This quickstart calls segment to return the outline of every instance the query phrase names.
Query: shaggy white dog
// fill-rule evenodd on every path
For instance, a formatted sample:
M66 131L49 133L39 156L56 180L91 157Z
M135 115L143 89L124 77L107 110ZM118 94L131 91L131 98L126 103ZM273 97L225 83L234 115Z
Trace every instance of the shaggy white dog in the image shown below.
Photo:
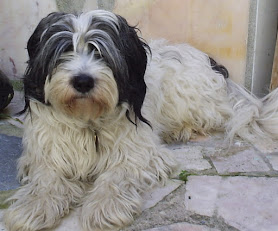
M5 224L9 231L33 231L52 227L58 224L71 208L80 207L80 222L85 230L115 230L131 222L134 215L140 212L141 193L160 183L164 183L175 166L175 162L162 144L180 141L185 142L196 134L207 134L215 129L225 131L231 140L236 134L247 140L266 139L273 143L278 137L278 95L278 90L273 92L261 100L254 98L237 85L224 78L222 74L226 75L225 68L216 64L204 53L188 45L169 45L164 41L153 41L149 46L139 39L134 28L128 25L124 18L109 12L98 10L79 15L52 13L41 21L28 42L29 61L24 81L27 113L23 142L24 150L18 164L19 178L23 185L11 199L13 203L5 214Z

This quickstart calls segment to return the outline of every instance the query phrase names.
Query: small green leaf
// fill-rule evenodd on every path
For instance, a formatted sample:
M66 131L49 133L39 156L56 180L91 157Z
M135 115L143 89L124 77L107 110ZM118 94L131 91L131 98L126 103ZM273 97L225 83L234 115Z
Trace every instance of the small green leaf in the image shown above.
M183 169L179 175L179 179L185 182L187 182L188 178L188 176L192 175L192 173L187 172L189 171L184 170Z

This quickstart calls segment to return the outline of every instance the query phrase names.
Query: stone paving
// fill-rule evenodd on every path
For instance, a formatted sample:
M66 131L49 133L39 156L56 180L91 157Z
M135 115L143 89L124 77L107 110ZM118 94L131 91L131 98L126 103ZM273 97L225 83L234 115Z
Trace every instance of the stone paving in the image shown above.
M251 145L237 138L229 148L225 142L222 134L214 134L208 137L200 137L185 144L173 145L168 147L180 164L179 168L165 186L156 189L143 195L144 201L142 208L142 214L129 226L122 229L122 231L224 231L278 231L278 152L276 148L261 144ZM0 231L5 231L2 221L3 210L8 206L3 202L19 185L15 179L16 173L16 160L21 153L22 118L4 120L0 120ZM51 231L81 231L78 221L79 210L76 210L62 220L60 226ZM14 100L5 113L12 113L23 107L22 94L17 92Z

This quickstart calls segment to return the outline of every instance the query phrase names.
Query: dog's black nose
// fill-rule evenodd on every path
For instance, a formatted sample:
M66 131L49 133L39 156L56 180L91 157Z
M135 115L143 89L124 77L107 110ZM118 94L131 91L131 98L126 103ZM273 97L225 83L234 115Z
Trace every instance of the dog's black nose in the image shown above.
M89 92L94 86L94 79L90 76L86 74L79 74L81 75L74 76L74 78L72 80L72 84L73 86L78 92L85 93Z

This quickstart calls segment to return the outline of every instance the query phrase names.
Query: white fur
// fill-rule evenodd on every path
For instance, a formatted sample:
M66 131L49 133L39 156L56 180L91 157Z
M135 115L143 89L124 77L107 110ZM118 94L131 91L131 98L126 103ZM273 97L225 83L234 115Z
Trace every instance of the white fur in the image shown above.
M79 47L82 36L75 35L74 53L62 58L68 60L56 69L51 80L47 79L45 85L45 99L51 107L34 100L30 102L31 113L27 113L23 142L24 150L18 164L20 181L24 184L11 199L14 202L5 214L5 224L9 231L31 231L49 228L59 224L60 219L68 213L71 208L80 207L80 220L84 230L115 230L131 222L134 215L140 213L141 193L155 186L160 182L164 183L176 164L171 155L163 145L163 141L169 142L186 141L198 134L208 134L215 130L227 131L227 138L232 139L236 134L249 141L264 138L273 143L278 140L278 89L261 100L253 97L243 89L212 70L208 56L200 51L186 44L180 45L169 45L165 40L151 42L152 55L149 60L145 76L147 92L142 111L143 116L151 122L152 128L138 119L137 127L126 118L126 111L130 110L130 119L135 117L127 103L118 104L118 92L112 71L101 61L95 60ZM97 78L95 90L82 97L75 92L70 85L70 77L81 70ZM74 25L84 34L88 29L88 23L91 14L82 16ZM116 25L116 19L109 14L100 11L98 16ZM83 52L76 53L80 48Z
M148 89L144 106L143 111L147 118L151 118L157 133L167 142L186 141L198 134L207 134L215 130L225 131L227 139L231 141L236 134L249 142L255 143L263 140L265 143L274 144L278 138L278 90L275 90L260 100L229 79L225 80L222 75L214 72L211 68L208 56L200 51L186 44L170 45L164 40L160 40L151 42L152 54L146 73L145 79Z
M131 222L135 214L140 212L141 199L140 194L160 183L164 183L175 164L171 157L147 124L140 123L136 128L126 117L125 113L127 109L124 104L120 109L115 109L114 113L102 120L97 121L97 124L72 119L39 103L31 102L32 114L25 119L25 129L23 142L25 151L19 161L19 176L25 184L10 200L17 200L10 208L6 214L6 223L8 230L37 230L54 226L59 222L59 218L68 213L69 209L77 205L82 206L81 215L81 223L85 230L106 229L115 229ZM95 139L96 131L99 145L96 149ZM22 206L29 202L31 206ZM9 223L10 218L13 222Z
M147 118L150 118L159 135L168 143L178 141L187 141L197 133L206 134L214 130L223 130L226 122L231 116L233 112L228 97L226 89L226 82L222 75L214 72L211 68L207 55L196 49L186 44L178 45L168 45L165 40L151 42L152 53L152 57L147 69L145 78L148 88L145 104L143 111Z

